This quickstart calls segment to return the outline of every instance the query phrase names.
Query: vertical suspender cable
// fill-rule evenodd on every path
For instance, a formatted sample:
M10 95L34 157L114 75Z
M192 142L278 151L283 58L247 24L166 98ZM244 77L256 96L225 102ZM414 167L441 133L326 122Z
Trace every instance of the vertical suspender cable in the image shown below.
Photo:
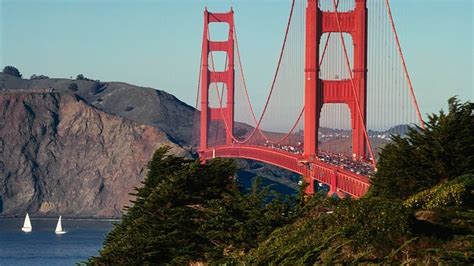
M197 92L195 104L195 107L193 115L193 123L191 137L191 151L193 151L194 146L194 142L195 132L197 120L197 113L199 101L199 96L201 79L202 69L202 60L203 52L201 49L201 54L199 68L199 74L198 79ZM204 125L199 125L202 126Z
M293 0L286 30L285 35L284 41L280 53L280 57L278 61L277 69L275 73L269 95L267 98L264 110L256 126L250 134L242 141L237 139L231 134L232 139L237 143L245 143L250 140L254 133L257 131L263 136L263 138L271 143L279 143L283 141L290 136L298 124L304 112L304 107L303 107L297 120L291 129L289 133L284 136L277 141L273 141L269 140L259 127L269 103L276 80L280 67L284 50L285 50L286 43L288 35L289 29L293 15L294 6L295 0ZM242 72L242 68L238 46L236 41L238 57L239 57L239 64ZM250 105L251 110L253 111L247 91L246 86L244 86L246 95ZM224 118L224 125L227 131L229 131L229 126ZM222 108L220 108L221 116L224 117L223 113ZM220 96L218 93L219 101L221 101ZM234 29L234 35L235 33L235 27Z
M423 120L421 114L416 98L410 76L409 75L403 53L401 47L396 29L391 10L389 2L389 0L385 0L385 4L389 19L390 24L395 38L398 50L399 55L402 62L403 69L405 74L405 77L408 83L412 100L415 107L418 118L421 128L425 129L425 125Z
M349 59L348 58L347 51L343 37L342 30L337 9L335 13L336 17L336 20L339 30L341 40L345 57L346 67L350 75L350 79L352 87L353 93L354 98L356 99L356 103L357 111L359 118L363 125L363 132L365 136L369 152L372 159L372 163L375 167L376 165L375 158L364 122L363 122L361 109L360 104L356 96L357 94L355 90L355 86L350 67ZM337 0L333 0L333 5L334 7L336 3L335 1Z

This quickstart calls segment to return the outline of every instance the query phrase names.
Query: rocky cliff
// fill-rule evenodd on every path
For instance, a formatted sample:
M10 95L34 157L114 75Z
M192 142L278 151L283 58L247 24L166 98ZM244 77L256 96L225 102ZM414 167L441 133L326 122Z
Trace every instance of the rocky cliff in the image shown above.
M167 92L120 82L104 82L88 79L60 79L43 77L32 79L24 79L0 73L0 215L23 215L25 211L40 215L54 215L58 213L74 216L119 216L122 208L132 198L128 195L143 178L145 166L155 148L164 144L173 146L172 152L179 154L187 153L180 146L189 147L195 128L194 136L197 140L199 124L193 125L196 110ZM238 159L240 167L247 169L239 173L239 180L245 185L250 185L251 180L258 175L279 186L283 186L281 191L297 188L295 174L269 166ZM251 126L236 122L236 130L252 131ZM211 125L211 138L218 138L213 135L215 128Z
M8 75L0 72L0 91L13 91L25 93L36 91L50 91L74 94L78 96L90 105L107 113L123 117L130 120L156 127L165 132L175 142L181 145L189 145L191 141L194 117L194 108L186 104L167 92L151 88L136 86L131 84L120 82L103 82L98 80L84 79L79 80L51 78L37 79L23 79Z
M0 215L22 214L26 211L40 215L49 215L58 214L76 216L86 216L115 217L119 216L123 206L127 204L131 198L129 194L134 186L138 186L145 176L146 165L156 148L162 145L172 146L172 152L178 154L186 153L181 147L171 141L167 133L155 127L139 123L107 113L87 103L80 96L60 90L56 91L2 90L0 94Z

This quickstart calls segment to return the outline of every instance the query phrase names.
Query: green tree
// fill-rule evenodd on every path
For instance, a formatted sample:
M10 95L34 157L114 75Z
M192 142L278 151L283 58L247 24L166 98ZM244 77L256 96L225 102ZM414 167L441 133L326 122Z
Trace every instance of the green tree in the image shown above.
M75 83L71 83L70 85L69 83L68 89L75 92L76 91L78 90L78 85Z
M401 245L410 234L411 217L408 210L398 201L372 197L354 201L349 199L339 200L322 195L315 195L304 208L299 218L293 223L274 230L267 239L261 242L258 247L250 251L243 261L250 265L303 265L349 263L357 259L368 262L380 262L385 254L389 253L393 248Z
M208 160L205 165L199 161L168 155L168 148L159 148L148 165L148 173L142 188L135 188L133 206L129 207L123 217L122 222L116 225L106 238L104 245L98 256L90 259L88 263L111 264L136 264L159 263L186 264L192 261L221 261L232 260L234 256L238 256L240 251L256 246L259 240L263 239L277 226L285 223L288 219L289 204L282 200L264 204L264 199L268 193L263 192L255 187L250 193L242 195L233 177L236 169L232 161L221 159Z
M474 173L474 104L469 102L461 103L455 97L449 100L449 114L441 111L438 115L434 114L430 115L425 128L415 127L410 128L406 137L392 136L393 141L384 148L381 154L377 172L372 180L372 184L370 194L386 197L404 199L422 190L429 188L442 181L451 180L463 174Z
M12 66L5 66L3 69L3 73L6 74L20 78L22 78L22 76L18 69L16 67Z
M244 257L244 263L251 265L291 265L380 263L385 264L430 264L469 265L474 262L474 180L473 169L474 135L473 104L469 102L461 103L455 98L450 98L449 103L449 114L430 115L425 130L418 127L410 129L406 137L394 136L393 142L382 151L377 173L372 180L372 187L366 196L356 201L346 200L329 200L316 196L310 199L297 219L292 223L276 229L269 236Z
M36 80L45 79L49 79L49 77L44 75L38 75L34 74L30 76L30 80Z
M430 210L444 208L451 206L465 206L474 207L474 175L470 174L466 174L447 182L442 182L428 189L422 191L408 198L404 203L405 206L416 209Z

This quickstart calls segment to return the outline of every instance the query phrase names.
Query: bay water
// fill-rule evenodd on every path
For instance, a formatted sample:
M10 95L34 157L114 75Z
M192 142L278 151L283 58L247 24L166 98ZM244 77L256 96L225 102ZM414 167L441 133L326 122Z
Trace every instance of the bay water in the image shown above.
M87 260L88 257L98 254L106 235L113 227L113 223L118 221L116 220L82 219L70 219L63 217L62 222L63 229L68 233L61 235L56 235L54 231L57 223L57 218L40 218L30 217L33 229L31 233L25 233L21 231L24 218L8 218L0 219L0 265L74 265L79 262Z

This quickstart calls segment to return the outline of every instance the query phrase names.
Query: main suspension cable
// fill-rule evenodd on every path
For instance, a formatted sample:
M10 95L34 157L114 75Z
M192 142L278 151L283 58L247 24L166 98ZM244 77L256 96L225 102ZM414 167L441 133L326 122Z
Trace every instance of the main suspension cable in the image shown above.
M425 125L423 120L421 114L416 98L411 80L407 67L406 63L401 47L396 29L392 14L391 9L389 2L389 0L385 0L386 8L389 19L393 33L394 34L397 46L398 53L400 57L402 64L406 80L407 80L410 90L410 92L413 104L415 107L418 119L420 123L421 128L425 129Z
M263 132L260 128L260 125L265 115L272 95L274 90L275 85L281 64L287 41L288 37L289 30L293 16L293 13L295 4L295 0L293 0L291 6L290 12L286 28L284 38L279 57L276 69L269 92L261 115L257 122L255 127L251 134L243 141L243 143L247 142L254 134L257 130L262 136L267 141L272 142ZM248 89L244 86L246 94L248 95ZM254 117L257 118L252 108L251 108ZM239 63L241 63L240 57L240 53L238 52L239 59ZM249 102L249 106L251 103L248 96L247 98ZM242 66L240 65L240 66L242 70ZM234 33L235 35L235 30ZM239 52L238 48L237 49Z

